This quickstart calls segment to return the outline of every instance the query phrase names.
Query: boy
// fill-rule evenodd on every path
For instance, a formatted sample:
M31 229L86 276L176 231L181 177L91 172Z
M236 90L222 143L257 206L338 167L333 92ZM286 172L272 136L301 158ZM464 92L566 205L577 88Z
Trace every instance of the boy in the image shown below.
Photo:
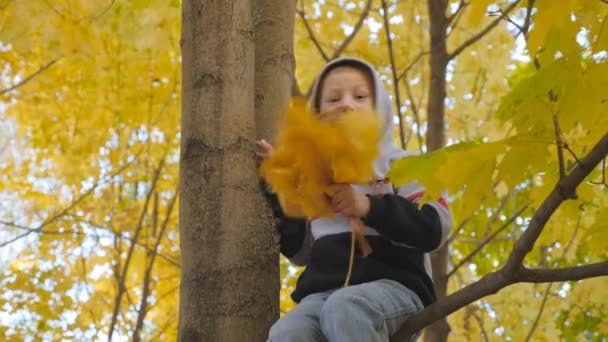
M310 106L324 119L330 119L353 110L379 113L383 122L382 138L379 143L380 155L373 163L376 181L369 184L334 184L331 202L337 215L334 220L319 218L308 222L304 219L285 217L275 196L270 194L281 237L281 252L295 264L306 267L300 276L291 298L299 305L279 319L270 330L269 341L387 341L409 317L435 301L428 252L438 248L446 241L452 225L450 212L444 197L418 208L417 202L423 197L423 189L415 182L396 188L385 178L392 162L409 154L393 145L393 117L388 96L377 73L367 62L353 58L340 58L327 64L316 79L310 98ZM374 251L366 257L356 257L351 277L351 286L342 288L349 260L351 232L350 217L360 218L366 226L365 237ZM262 140L257 142L258 155L264 159L272 154L272 146Z

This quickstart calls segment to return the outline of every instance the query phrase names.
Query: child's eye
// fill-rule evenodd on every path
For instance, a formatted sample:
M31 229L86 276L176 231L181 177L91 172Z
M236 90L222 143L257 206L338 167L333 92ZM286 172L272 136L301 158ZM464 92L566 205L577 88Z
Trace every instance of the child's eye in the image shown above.
M329 99L329 102L332 103L339 101L339 98L333 98Z
M365 99L369 97L366 95L357 95L356 98L359 99Z

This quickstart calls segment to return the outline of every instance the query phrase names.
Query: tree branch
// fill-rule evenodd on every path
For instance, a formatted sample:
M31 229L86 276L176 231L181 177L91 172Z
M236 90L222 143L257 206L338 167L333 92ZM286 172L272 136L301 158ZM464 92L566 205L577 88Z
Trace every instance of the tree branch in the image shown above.
M399 86L399 80L396 71L396 66L393 47L393 40L391 36L390 26L388 18L388 10L386 4L386 0L381 0L382 8L383 19L385 30L388 48L389 55L391 66L391 70L393 81L394 90L395 102L399 124L400 142L401 147L405 149L405 138L403 126L403 122L401 110L401 104Z
M540 308L538 313L527 336L526 337L525 342L530 341L532 337L535 330L536 329L544 311L545 306L552 287L553 283L549 283L546 288ZM580 227L581 220L582 216L580 212L579 214L576 225L573 233L560 258L559 262L562 263L574 242L576 236Z
M515 282L533 283L560 282L567 281L577 281L585 279L603 276L608 276L608 261L594 263L594 264L557 269L539 268L534 269L523 267L515 274L514 278Z
M493 22L483 29L478 33L466 41L452 52L448 54L448 59L451 60L457 56L463 51L471 45L475 43L485 36L489 32L502 20L502 17L497 17ZM517 7L522 0L517 0L508 6L506 10L503 11L504 15L508 15L511 11Z
M423 146L424 142L422 137L421 132L419 109L416 104L407 78L405 78L404 83L407 95L411 105L412 111L416 125L416 135L418 142L419 150L422 154ZM399 115L400 123L401 126L401 115Z
M508 227L509 227L512 222L518 217L528 208L529 204L526 204L506 222L498 229L492 234L486 238L467 256L463 259L456 265L454 267L447 275L448 278L454 274L461 267L466 264L472 259L490 242L500 233Z
M111 342L121 304L122 298L126 289L125 285L128 270L135 246L135 244L131 244L121 273L119 269L118 277L119 281L118 288L118 292L115 298L115 303L108 334L108 340ZM155 171L150 188L144 202L141 214L134 232L133 240L137 241L143 225L143 221L147 212L148 205L153 194L158 180L166 159L166 154L164 155Z
M365 7L353 29L353 31L343 40L341 44L333 53L331 57L327 57L318 40L314 36L312 30L306 21L304 22L310 37L313 42L317 47L321 53L326 62L328 62L339 57L344 51L348 46L362 27L366 18L367 18L370 12L371 8L372 1L368 0ZM312 84L306 92L306 97L309 97L312 90ZM300 10L302 19L305 20L302 16L304 14L303 9ZM292 93L295 93L295 89L292 87Z
M22 80L14 85L2 90L0 90L0 96L1 96L24 85L25 84L44 71L49 68L59 60L57 59L53 59L38 70L32 74L26 77Z
M556 114L554 114L553 119L557 149L558 160L559 170L560 179L561 179L565 177L565 166L563 152L563 142L561 138L560 130Z
M325 62L329 62L331 60L329 58L321 46L315 35L306 18L306 13L305 15L303 2L302 0L302 9L298 10L296 10L296 12L300 17L302 19L306 29L309 35L309 37L313 42L317 49L321 55Z
M468 3L463 0L461 0L458 7L454 13L447 18L446 24L448 25L452 24L451 23L456 17L469 3Z
M401 73L398 77L399 80L403 79L410 70L419 62L422 57L429 54L431 52L429 51L422 51L418 53L410 63Z
M534 6L535 0L528 0L526 16L524 20L524 24L520 32L521 33L523 34L526 41L527 43L528 39L528 35L530 27L532 10Z
M499 270L486 275L478 281L446 297L427 307L409 319L391 339L391 341L402 341L415 332L443 317L485 296L496 293L501 289L511 284L518 282L536 283L564 281L574 281L594 277L608 275L608 261L588 265L558 269L529 269L522 266L522 262L525 256L532 248L548 220L562 202L569 197L563 194L574 193L577 187L594 168L608 153L608 132L599 141L581 161L573 171L560 181L536 211L528 227L517 242L505 266Z
M368 0L364 9L359 18L352 31L341 44L334 52L331 57L331 61L332 60L340 56L354 38L357 33L359 32L362 27L365 20L369 14L371 7L372 1Z
M536 211L531 221L529 226L522 235L515 245L505 267L507 273L514 273L517 268L521 265L524 258L529 252L540 235L547 221L563 201L573 197L579 184L589 175L594 168L608 153L608 134L605 134L600 140L582 160L580 164L569 174L559 181L554 189Z
M141 149L136 153L135 157L113 173L104 179L99 180L88 190L75 200L68 206L44 221L37 227L35 228L26 227L7 222L3 222L1 223L25 230L26 232L0 244L0 248L8 245L33 233L41 233L45 227L66 214L75 207L87 197L93 193L100 186L104 184L108 180L112 180L116 176L123 172L124 170L136 161L138 156L143 149Z
M145 272L141 297L136 324L133 334L133 341L138 342L141 340L140 333L143 327L144 319L147 313L147 301L150 291L151 276L156 254L169 222L174 205L178 195L178 190L176 190L169 203L166 214L156 241L152 254Z

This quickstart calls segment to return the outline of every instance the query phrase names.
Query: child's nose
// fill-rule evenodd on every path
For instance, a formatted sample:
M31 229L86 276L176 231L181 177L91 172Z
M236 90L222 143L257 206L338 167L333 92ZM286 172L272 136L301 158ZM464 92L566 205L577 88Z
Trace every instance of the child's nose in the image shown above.
M355 105L354 100L351 96L343 96L341 100L339 105L341 110L345 111L349 110L353 110Z

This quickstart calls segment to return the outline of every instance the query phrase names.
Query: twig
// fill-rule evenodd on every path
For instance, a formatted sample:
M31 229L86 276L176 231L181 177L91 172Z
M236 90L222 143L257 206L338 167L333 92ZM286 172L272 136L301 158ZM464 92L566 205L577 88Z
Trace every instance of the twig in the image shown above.
M365 20L369 14L371 6L372 1L368 0L364 9L359 18L352 31L343 41L339 47L335 50L330 59L330 61L340 56L354 38L357 33L359 32L362 27Z
M452 52L448 54L448 60L451 60L460 54L464 50L471 45L478 41L482 38L497 25L503 18L499 17L486 27L477 34L472 37L466 41ZM502 12L506 15L518 6L521 0L517 0L510 5Z
M473 316L476 320L477 321L481 331L483 337L485 342L489 342L488 334L486 330L482 320L481 319L477 314L478 313L473 313ZM482 313L484 312L482 311L481 311Z
M490 17L491 16L495 16L505 20L513 25L518 28L520 32L523 32L523 27L518 24L514 21L500 9L501 10L499 10L495 12L489 12Z
M49 68L59 60L60 59L53 59L42 67L32 74L26 77L22 80L14 85L2 90L0 90L0 96L1 96L24 85L25 84L41 73Z
M116 176L123 172L127 168L137 160L139 155L143 149L140 149L135 155L133 159L121 167L105 179L101 179L96 182L96 184L65 208L51 217L42 222L39 226L33 229L29 228L28 231L14 238L4 242L0 244L0 248L12 243L29 235L29 234L39 232L43 230L45 226L50 224L59 218L67 214L71 210L75 207L87 197L93 193L99 186L104 185L106 181L111 180Z
M110 4L107 5L105 9L104 9L98 14L94 16L90 16L89 18L90 22L95 21L102 17L111 9L115 2L115 0L111 0Z
M500 233L505 229L528 208L529 204L526 204L511 217L511 219L506 222L498 229L492 234L483 240L469 255L464 258L456 265L454 267L447 275L448 278L454 274L458 269L469 262L473 258L490 242Z
M608 186L608 184L606 181L606 158L604 158L602 162L602 168L601 166L602 172L602 178L601 182L589 181L590 183L598 185L604 185Z
M118 279L119 277L118 292L115 299L115 303L110 325L108 336L108 340L111 342L121 304L122 297L126 289L125 284L131 259L135 248L135 244L131 244L121 273L119 269ZM161 172L164 166L166 158L166 153L161 160L156 170L152 180L150 188L144 202L143 208L134 233L133 240L137 241L143 225L143 221L147 212L148 205L155 188Z
M561 136L556 114L554 114L553 119L557 149L559 168L560 180L564 178L565 176L565 169L563 153L563 143L561 139Z
M139 342L141 338L140 333L143 327L143 322L147 312L146 306L150 290L151 275L155 259L156 254L169 222L178 194L178 190L176 190L168 205L167 211L155 244L152 254L145 272L142 293L139 308L138 316L135 328L133 334L133 342Z
M407 78L403 80L404 82L406 93L410 102L412 111L416 125L416 135L418 142L420 154L423 152L423 144L424 144L420 128L421 128L420 123L419 109L416 104Z
M447 18L446 24L448 25L452 24L451 23L456 17L469 3L468 3L463 0L461 0L458 7L454 13Z
M396 71L396 66L393 47L393 40L391 36L390 26L388 18L388 10L386 4L386 0L381 0L382 7L383 11L383 18L387 42L389 55L391 66L391 70L393 81L393 85L395 89L394 94L397 113L399 123L400 143L401 147L405 149L405 138L403 126L403 120L401 110L401 104L399 86L399 80Z
M125 233L123 233L116 231L110 227L104 226L96 223L81 219L77 216L70 214L65 216L71 216L79 222L84 223L94 228L104 230L109 232L113 234L117 238L121 240L125 240L132 244L136 244L138 246L143 248L149 253L153 253L152 248L138 241L136 241L131 238ZM156 253L158 257L166 261L170 264L178 268L181 268L181 264L172 258L164 254ZM66 231L66 233L78 234L86 236L86 234L75 231ZM41 231L40 233L46 234L55 232Z
M538 313L525 340L526 342L530 341L535 330L539 322L542 315L553 283L549 283L544 293L540 308ZM580 212L579 216L573 233L571 237L560 258L560 264L564 260L569 250L573 244L575 238L579 229L581 221L582 215Z
M530 29L531 19L532 10L534 6L535 2L535 0L528 0L526 16L524 20L524 24L520 32L523 33L524 37L527 43L529 30Z
M422 57L429 54L431 52L429 51L422 51L418 53L410 63L401 73L398 77L399 80L403 79L410 70L419 62Z
M353 29L351 33L343 40L341 44L333 53L331 57L327 57L318 40L314 36L312 31L306 21L305 22L310 38L320 51L326 62L337 58L343 53L359 31L363 27L363 23L370 13L372 1L368 0L365 7ZM306 97L309 97L312 90L313 85L311 85L306 93ZM299 91L297 88L297 83L295 83L295 90L292 87L292 92ZM302 5L301 13L304 14ZM305 19L302 17L303 21Z
M315 35L306 18L306 15L304 11L304 5L302 0L302 5L300 10L296 10L296 12L301 18L309 35L309 37L313 42L317 49L321 55L325 62L329 62L331 60L329 58L321 46Z

